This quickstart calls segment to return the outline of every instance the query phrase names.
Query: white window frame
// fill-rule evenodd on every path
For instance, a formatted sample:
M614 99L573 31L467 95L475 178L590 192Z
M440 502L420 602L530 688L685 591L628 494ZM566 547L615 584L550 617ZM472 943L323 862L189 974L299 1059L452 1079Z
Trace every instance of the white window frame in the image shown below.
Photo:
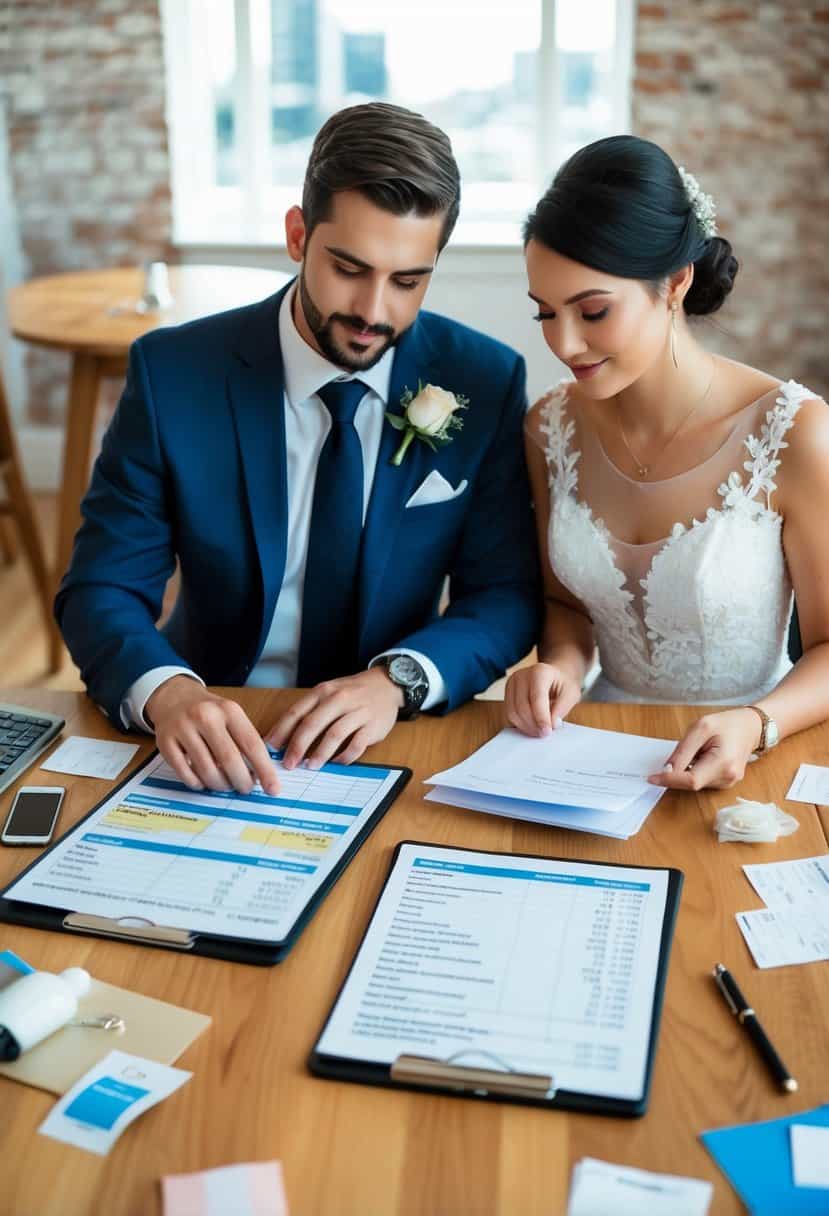
M204 41L204 15L197 0L162 0L167 86L167 117L170 140L174 243L182 247L284 248L283 216L286 210L301 199L301 181L287 187L273 185L269 176L268 84L269 12L267 0L234 0L237 57L236 128L239 143L242 185L233 187L216 185L214 114ZM543 0L537 99L537 157L540 193L560 160L557 136L560 93L555 40L556 0ZM635 0L616 0L616 36L613 71L613 98L614 132L629 131ZM466 216L463 209L452 239L452 247L515 248L520 242L519 224L506 214L502 222L482 222L469 215L468 204L476 189L475 182L465 191ZM511 183L485 184L491 201L492 190L500 190L506 199L515 188Z

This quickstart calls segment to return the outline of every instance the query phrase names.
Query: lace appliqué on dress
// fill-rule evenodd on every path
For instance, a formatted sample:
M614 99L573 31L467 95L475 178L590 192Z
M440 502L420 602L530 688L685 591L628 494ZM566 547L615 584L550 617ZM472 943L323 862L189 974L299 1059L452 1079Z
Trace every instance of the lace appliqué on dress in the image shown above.
M781 541L782 518L770 506L785 439L802 402L814 394L792 380L781 386L759 434L744 441L749 459L744 462L745 478L735 470L719 488L722 508L710 508L702 520L694 519L690 527L677 523L643 579L642 617L636 613L623 573L617 565L608 528L577 497L579 452L570 450L575 427L565 416L567 381L555 387L542 404L542 431L546 435L551 498L549 556L556 575L586 607L594 624L604 672L615 685L636 697L683 701L722 700L762 686L774 673L784 652L792 594Z
M602 519L594 517L590 507L577 499L579 451L569 449L575 430L574 422L564 416L569 382L561 381L542 401L540 430L546 435L551 505L548 535L548 551L554 573L590 613L600 646L602 637L614 637L620 663L639 681L648 682L649 670L643 624L632 607L633 595L625 585L625 576L616 563L610 534Z

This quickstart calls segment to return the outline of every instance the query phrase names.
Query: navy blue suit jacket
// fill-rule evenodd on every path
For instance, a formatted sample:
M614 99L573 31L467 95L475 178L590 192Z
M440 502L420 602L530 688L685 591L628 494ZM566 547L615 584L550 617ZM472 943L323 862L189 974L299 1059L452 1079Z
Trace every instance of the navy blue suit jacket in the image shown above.
M120 726L119 704L134 680L156 666L185 663L212 685L244 685L266 641L284 571L287 542L287 497L282 362L278 339L278 310L287 286L279 294L253 305L145 335L132 346L125 390L107 432L82 506L83 522L56 601L56 617L90 694ZM437 453L415 439L400 468L389 463L401 436L385 424L364 531L359 590L359 656L362 666L383 650L404 645L430 656L445 678L450 709L482 689L528 651L536 639L541 604L537 554L522 442L525 390L524 360L502 344L437 315L422 312L396 346L388 408L396 412L405 389L430 382L469 398L463 428ZM467 479L466 491L451 501L407 509L404 504L434 467L455 487ZM169 622L157 630L165 585L179 557L181 590ZM450 607L439 617L438 602L445 575L450 577Z

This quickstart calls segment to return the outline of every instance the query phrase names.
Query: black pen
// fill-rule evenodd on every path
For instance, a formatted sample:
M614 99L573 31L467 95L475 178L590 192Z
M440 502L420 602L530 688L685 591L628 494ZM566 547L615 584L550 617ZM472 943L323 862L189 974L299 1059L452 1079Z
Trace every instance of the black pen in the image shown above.
M767 1036L754 1010L745 999L733 977L723 964L717 963L712 974L716 983L731 1011L746 1031L769 1069L776 1083L786 1092L793 1093L798 1090L798 1083L789 1073Z

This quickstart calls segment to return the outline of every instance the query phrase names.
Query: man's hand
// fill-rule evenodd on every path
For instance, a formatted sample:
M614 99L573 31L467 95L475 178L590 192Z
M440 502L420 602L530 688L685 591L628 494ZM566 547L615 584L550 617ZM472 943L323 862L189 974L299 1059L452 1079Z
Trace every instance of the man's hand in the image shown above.
M184 783L191 789L209 788L214 790L250 793L256 777L266 792L273 796L280 790L275 766L260 735L237 703L215 695L189 676L179 675L166 681L148 698L144 714L154 726L159 752Z
M295 768L305 757L309 768L318 769L331 758L344 765L355 761L368 746L385 738L396 722L398 710L404 705L403 692L388 677L382 668L373 668L366 672L321 683L298 700L277 722L265 738L274 748L285 748L283 763L286 769Z

